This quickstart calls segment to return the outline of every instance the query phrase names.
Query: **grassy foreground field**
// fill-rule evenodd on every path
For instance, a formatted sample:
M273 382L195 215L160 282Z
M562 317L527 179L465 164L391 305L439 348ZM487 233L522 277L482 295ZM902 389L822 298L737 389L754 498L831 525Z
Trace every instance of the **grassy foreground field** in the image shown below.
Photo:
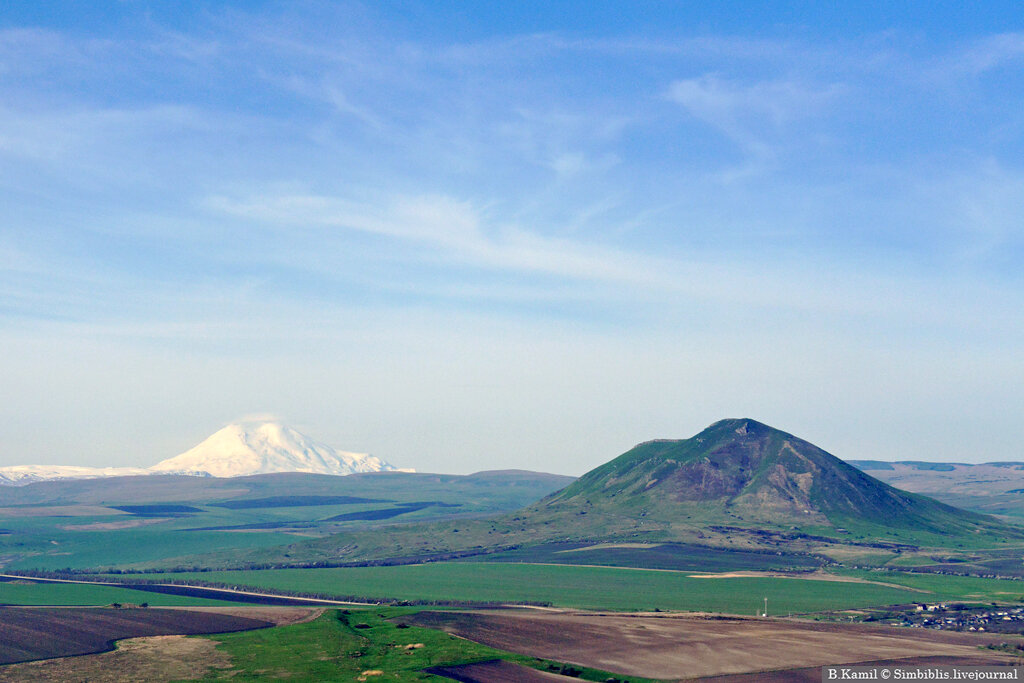
M754 614L768 597L770 614L786 614L902 603L926 599L922 593L912 589L873 584L770 577L694 578L681 572L600 567L457 562L385 567L235 571L146 575L151 579L210 582L296 592L386 600L549 603L556 606L595 609L630 610L683 610Z
M204 680L244 681L286 678L290 681L407 681L442 680L421 671L430 667L500 659L535 668L557 672L564 667L561 663L501 651L447 634L438 630L409 626L399 618L416 610L397 608L380 608L371 610L331 610L312 622L284 627L216 636L218 650L231 656L230 667L208 671ZM608 672L572 666L572 673L581 680L606 681L613 675ZM636 683L653 683L652 679L629 677Z

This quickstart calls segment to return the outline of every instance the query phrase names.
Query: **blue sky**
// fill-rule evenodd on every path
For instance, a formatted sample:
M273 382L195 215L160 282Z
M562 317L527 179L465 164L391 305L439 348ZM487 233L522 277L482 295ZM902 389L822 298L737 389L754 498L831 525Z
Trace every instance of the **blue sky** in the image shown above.
M338 448L371 452L400 466L455 472L514 467L579 474L647 438L689 436L720 417L753 417L813 441L842 458L975 460L1024 459L1017 434L1024 402L1024 23L1016 3L667 3L145 3L5 3L0 26L0 464L147 465L183 451L228 421L268 412Z

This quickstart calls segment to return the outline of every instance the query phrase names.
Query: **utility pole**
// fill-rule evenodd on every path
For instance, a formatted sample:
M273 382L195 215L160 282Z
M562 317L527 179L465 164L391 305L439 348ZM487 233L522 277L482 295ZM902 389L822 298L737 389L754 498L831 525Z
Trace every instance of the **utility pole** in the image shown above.
M768 600L766 596L764 599L764 608L763 617L767 617L767 606Z

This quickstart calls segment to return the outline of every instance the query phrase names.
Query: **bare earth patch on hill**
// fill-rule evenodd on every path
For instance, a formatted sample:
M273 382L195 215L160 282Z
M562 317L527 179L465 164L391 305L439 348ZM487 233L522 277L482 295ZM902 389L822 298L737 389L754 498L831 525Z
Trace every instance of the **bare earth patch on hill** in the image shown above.
M990 636L855 625L822 624L787 620L685 615L652 616L599 614L578 612L546 613L506 610L496 612L420 613L411 620L417 625L435 628L500 649L600 669L619 674L669 680L820 667L824 665L946 657L997 664L1010 662L1006 656L979 650L979 646L996 641Z

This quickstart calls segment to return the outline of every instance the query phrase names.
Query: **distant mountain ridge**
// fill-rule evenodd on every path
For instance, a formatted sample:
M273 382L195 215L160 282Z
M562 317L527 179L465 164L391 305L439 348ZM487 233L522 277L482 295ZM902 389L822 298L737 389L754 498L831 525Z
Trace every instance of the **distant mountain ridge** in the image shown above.
M978 463L944 462L850 460L851 464L897 488L934 497L949 504L991 514L1012 515L1018 517L1024 516L1024 461L1005 461Z
M145 468L133 468L117 467L101 468L77 466L21 465L0 468L0 485L10 485L19 486L41 481L60 479L92 478L141 475L150 474Z
M338 475L372 472L405 471L377 457L364 453L339 451L276 421L253 421L227 425L193 448L179 455L164 460L149 468L101 468L70 466L47 466L27 465L0 468L0 485L21 485L48 480L167 474L183 474L195 476L234 477L262 474L292 472Z

